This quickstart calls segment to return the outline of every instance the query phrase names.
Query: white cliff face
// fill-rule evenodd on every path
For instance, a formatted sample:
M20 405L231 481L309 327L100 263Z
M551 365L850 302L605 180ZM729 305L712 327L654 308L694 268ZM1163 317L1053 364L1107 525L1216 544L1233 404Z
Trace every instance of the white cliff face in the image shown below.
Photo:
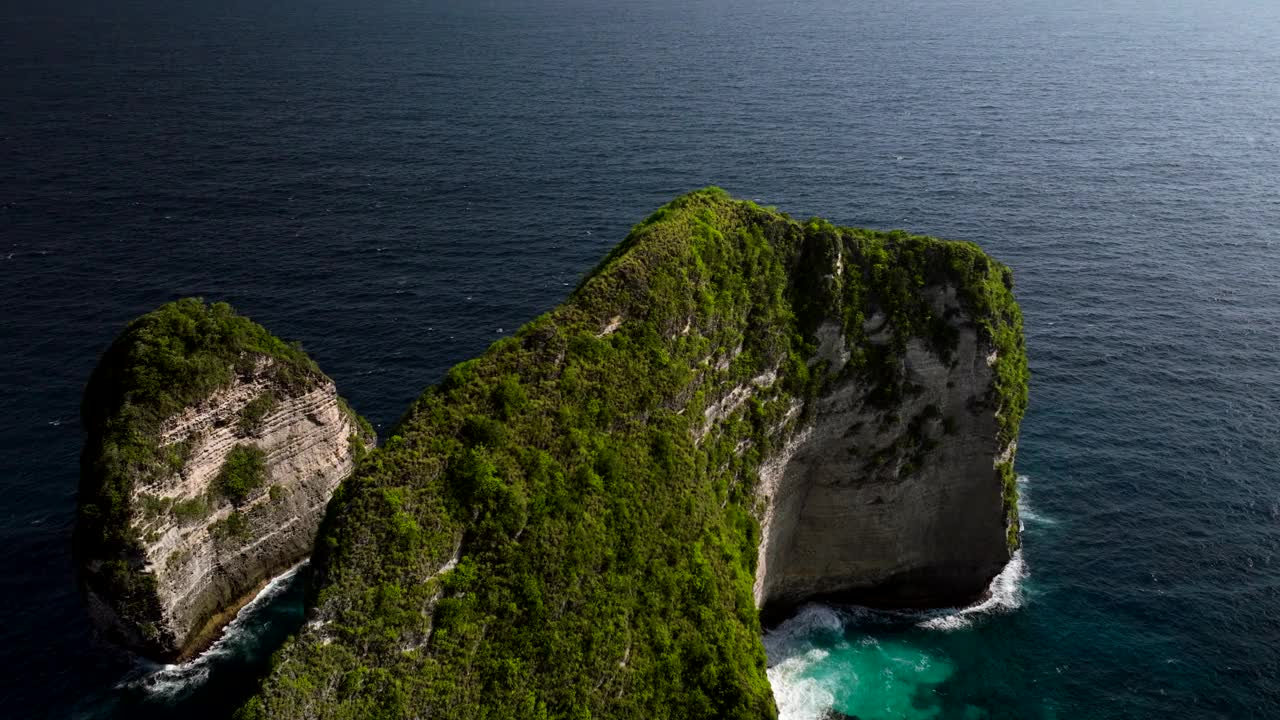
M350 438L359 433L354 416L341 405L334 384L327 378L308 391L291 394L275 382L270 360L263 359L250 378L241 378L161 425L159 445L163 448L190 448L181 470L134 484L131 498L133 526L145 554L141 571L154 577L161 616L153 620L172 656L181 657L198 649L260 585L310 554L326 504L339 482L351 473L355 460ZM239 446L257 447L265 454L265 479L236 505L218 488L218 477L230 453ZM247 406L267 393L275 398L268 411L256 423L241 422ZM98 621L120 626L102 598L89 597ZM118 633L129 638L137 629L117 627Z
M917 338L909 341L899 360L907 383L889 407L874 407L869 400L870 385L858 374L836 381L815 402L810 422L791 435L761 466L757 492L761 535L754 589L755 600L767 623L811 599L843 600L864 604L901 607L964 604L978 597L1009 558L1005 511L996 464L1012 460L1012 447L999 447L998 409L992 401L994 351L958 311L953 290L935 287L930 297L940 317L951 309L951 324L958 332L958 342L948 363ZM818 358L844 363L846 342L835 322L820 327ZM889 342L882 315L864 324L871 343Z

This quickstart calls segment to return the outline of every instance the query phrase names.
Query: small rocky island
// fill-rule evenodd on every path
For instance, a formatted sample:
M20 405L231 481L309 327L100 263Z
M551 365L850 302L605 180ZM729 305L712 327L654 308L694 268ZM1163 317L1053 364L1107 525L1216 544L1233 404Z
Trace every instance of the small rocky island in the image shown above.
M223 304L207 305L193 298L166 305L132 323L107 351L87 385L82 413L89 437L82 458L79 518L74 545L91 618L106 637L148 657L171 662L201 648L252 594L270 578L309 556L327 503L337 485L374 442L372 429L339 398L334 385L302 351L279 340Z
M416 401L384 444L363 457L335 493L314 552L307 625L277 655L274 668L240 718L776 718L761 639L762 627L813 598L885 606L948 607L978 600L1020 543L1013 464L1029 376L1011 272L972 244L804 221L709 188L677 198L635 227L561 305L452 371ZM275 534L292 516L310 530L327 493L368 440L314 366L284 345L224 353L217 378L174 395L165 384L177 366L121 375L140 331L133 326L108 354L85 395L90 430L79 547L104 550L84 554L93 611L133 642L169 652L188 646L211 611L301 554ZM299 444L271 439L299 436L311 444L304 460L284 460ZM268 480L240 482L244 467L266 467ZM187 303L185 313L230 315Z

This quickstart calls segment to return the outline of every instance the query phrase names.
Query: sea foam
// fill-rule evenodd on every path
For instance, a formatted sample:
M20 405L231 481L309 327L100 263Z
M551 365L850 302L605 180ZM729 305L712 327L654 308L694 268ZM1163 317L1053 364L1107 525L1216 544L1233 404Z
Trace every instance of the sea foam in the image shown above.
M976 604L957 610L926 613L930 616L918 622L916 626L929 629L950 631L968 627L976 620L987 615L1011 612L1022 606L1024 599L1022 581L1028 574L1021 550L1017 550L1003 570L991 581L985 598Z
M1017 484L1019 495L1018 508L1020 521L1024 530L1026 522L1038 525L1057 525L1059 521L1034 510L1028 497L1028 487L1031 483L1029 476L1022 475L1017 477Z
M868 616L854 609L807 605L797 615L765 635L764 642L770 663L768 673L781 720L823 720L832 708L856 717L872 720L932 717L937 709L921 706L921 697L928 697L928 689L945 681L954 670L947 661L904 639L848 634L846 627L860 627Z
M766 634L763 639L770 666L767 672L779 711L779 717L788 720L820 720L822 716L835 702L834 694L821 677L814 676L813 670L822 666L830 655L830 651L821 645L835 646L841 642L845 620L836 609L821 604L810 604L801 608L795 615Z

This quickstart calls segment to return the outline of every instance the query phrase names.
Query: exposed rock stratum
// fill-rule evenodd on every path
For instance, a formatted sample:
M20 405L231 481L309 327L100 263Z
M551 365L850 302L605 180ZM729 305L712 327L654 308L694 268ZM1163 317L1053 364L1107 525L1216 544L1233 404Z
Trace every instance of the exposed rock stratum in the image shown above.
M83 455L82 505L76 545L90 616L106 637L148 656L169 660L184 657L207 641L266 580L309 556L328 501L339 482L350 474L355 460L373 441L370 429L339 398L334 384L297 350L285 346L227 308L190 300L174 303L136 321L108 351L87 390L84 417L90 436Z

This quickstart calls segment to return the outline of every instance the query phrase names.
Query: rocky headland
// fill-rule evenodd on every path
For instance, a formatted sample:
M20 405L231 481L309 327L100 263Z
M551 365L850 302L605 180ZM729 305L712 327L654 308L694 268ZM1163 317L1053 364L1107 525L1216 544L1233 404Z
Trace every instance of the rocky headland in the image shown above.
M711 188L680 197L637 226L561 305L452 371L412 406L388 440L336 492L313 559L315 574L306 628L284 647L258 695L240 711L243 718L426 717L437 718L775 718L760 625L815 597L892 606L955 606L977 599L1020 543L1013 460L1028 387L1021 321L1009 270L972 244L801 221Z
M309 556L329 497L375 440L371 428L340 399L333 383L305 355L224 306L188 299L166 305L132 323L104 356L87 387L82 414L89 435L82 459L80 511L75 547L87 604L96 627L109 639L146 656L167 661L182 659L208 642L248 597L270 578Z
M803 221L710 188L679 197L636 226L560 306L456 368L419 398L380 448L309 358L221 306L181 300L139 320L109 350L86 390L84 417L88 430L77 541L91 611L107 634L156 657L181 657L248 591L304 556L333 492L315 547L306 626L280 652L259 693L240 710L240 718L774 718L777 713L765 671L762 628L814 599L896 607L953 607L977 600L1020 544L1013 462L1029 377L1011 271L969 243Z

